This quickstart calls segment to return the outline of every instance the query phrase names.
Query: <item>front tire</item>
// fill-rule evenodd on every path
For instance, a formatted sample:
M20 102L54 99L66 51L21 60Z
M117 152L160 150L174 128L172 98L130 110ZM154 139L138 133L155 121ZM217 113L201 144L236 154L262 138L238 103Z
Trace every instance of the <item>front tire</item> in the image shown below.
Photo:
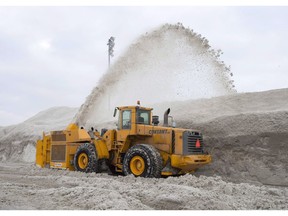
M162 165L162 159L160 153L153 146L145 144L139 144L130 148L125 155L123 163L123 171L124 175L128 175L132 174L137 177L137 176L144 177L153 177L157 178L161 177Z
M88 173L91 172L97 172L98 166L98 162L97 157L94 146L92 144L88 143L82 143L77 149L74 156L74 164L75 170Z

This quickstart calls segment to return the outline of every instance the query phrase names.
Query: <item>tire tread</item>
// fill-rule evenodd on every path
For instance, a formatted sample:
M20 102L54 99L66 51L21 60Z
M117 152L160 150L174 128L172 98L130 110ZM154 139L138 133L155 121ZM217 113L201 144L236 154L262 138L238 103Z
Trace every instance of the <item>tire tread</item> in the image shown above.
M154 146L147 144L137 144L129 149L125 155L123 163L123 171L124 175L128 175L132 174L132 173L129 166L130 161L134 156L139 155L144 158L145 162L145 166L147 166L147 167L144 172L139 176L146 177L158 178L161 177L162 165L162 160L161 156L159 152Z

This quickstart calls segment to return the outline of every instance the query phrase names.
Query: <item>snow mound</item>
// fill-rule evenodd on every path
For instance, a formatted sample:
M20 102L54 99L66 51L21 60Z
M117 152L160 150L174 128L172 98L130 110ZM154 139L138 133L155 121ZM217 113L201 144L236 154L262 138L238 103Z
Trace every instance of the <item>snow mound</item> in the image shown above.
M61 107L54 107L39 113L33 117L19 124L6 127L0 128L0 161L10 160L17 161L26 161L28 162L35 161L35 148L36 140L42 136L43 131L62 130L67 127L73 117L77 111L77 108Z
M288 106L287 102L288 94L288 89L279 89L270 91L255 93L246 93L203 100L184 102L176 106L171 111L178 123L178 127L189 128L197 128L203 132L208 151L212 154L213 160L211 164L200 169L198 174L213 175L215 174L223 176L224 179L235 182L248 182L256 184L259 183L270 185L288 186L288 162L287 158L288 146Z

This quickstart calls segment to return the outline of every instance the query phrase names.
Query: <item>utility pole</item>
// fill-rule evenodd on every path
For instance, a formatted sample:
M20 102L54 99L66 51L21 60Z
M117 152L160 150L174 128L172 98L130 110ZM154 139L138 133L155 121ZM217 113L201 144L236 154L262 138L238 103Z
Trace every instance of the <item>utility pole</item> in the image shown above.
M114 50L113 49L115 44L114 40L115 42L115 37L110 37L107 44L108 46L108 68L110 68L110 57L111 57L115 56L113 54Z

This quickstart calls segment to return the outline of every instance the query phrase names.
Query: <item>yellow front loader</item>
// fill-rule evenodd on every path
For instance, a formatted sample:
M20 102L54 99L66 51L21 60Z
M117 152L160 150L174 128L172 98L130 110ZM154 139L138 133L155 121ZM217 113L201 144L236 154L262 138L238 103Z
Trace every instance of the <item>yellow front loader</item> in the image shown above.
M202 135L199 131L179 128L175 128L174 121L170 127L168 120L170 109L167 110L164 115L164 124L159 126L159 116L152 116L152 108L137 106L127 106L115 108L114 118L118 110L118 128L113 130L108 130L102 129L100 133L92 128L88 131L74 124L70 124L64 131L52 131L48 133L43 133L43 139L37 141L36 152L36 166L53 168L75 170L85 172L101 172L109 168L112 173L121 173L125 175L130 175L146 177L157 177L190 173L203 166L211 162L211 157L208 153L204 151L204 144Z

